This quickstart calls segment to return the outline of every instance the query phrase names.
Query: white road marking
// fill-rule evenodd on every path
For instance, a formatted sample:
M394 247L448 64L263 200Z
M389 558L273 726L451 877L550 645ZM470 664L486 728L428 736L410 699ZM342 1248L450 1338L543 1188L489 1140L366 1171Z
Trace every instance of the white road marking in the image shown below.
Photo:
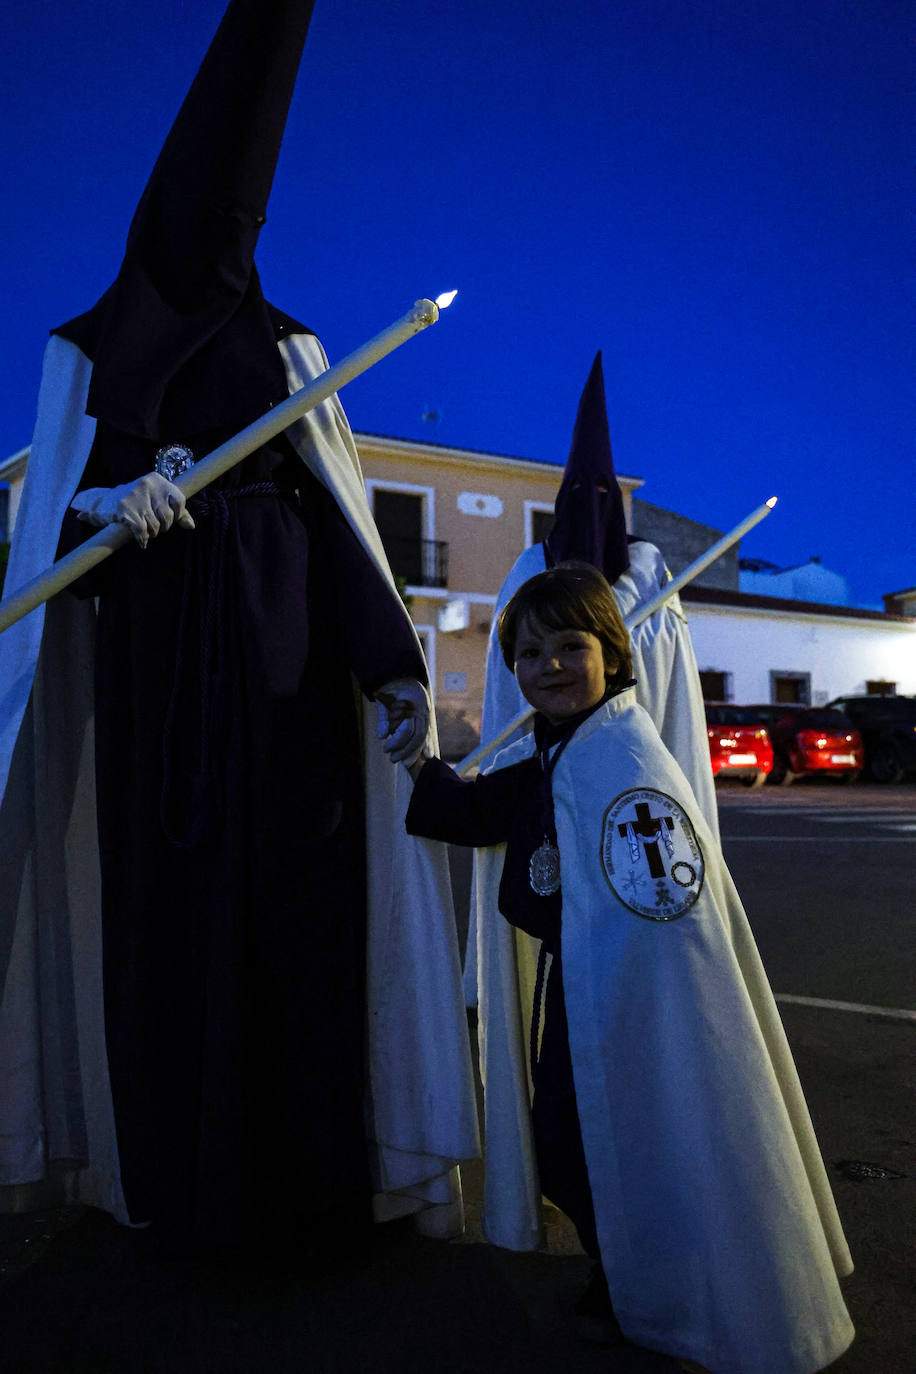
M869 835L843 835L842 840L873 840L904 839L916 836L916 819L912 812L878 812L871 810L850 810L837 815L801 807L789 813L776 806L758 810L757 814L769 817L779 812L785 822L798 821L824 823L830 826L858 827L867 826L876 832ZM800 836L746 835L730 835L724 831L722 839L779 839L835 841L840 837L822 832L815 835ZM747 823L754 812L749 808L738 811L742 822Z
M847 1002L816 998L798 995L776 993L775 997L777 1002L803 1005L870 1015L893 1019L916 1021L916 1010L887 1008Z
M820 835L816 836L782 835L735 835L724 832L721 837L723 843L735 841L750 842L787 842L800 843L809 842L822 844L831 842L845 844L854 842L867 843L887 842L912 843L916 840L916 835L872 835L868 836L852 835Z
M896 827L906 827L916 829L916 822L912 817L912 813L880 813L856 812L839 815L828 815L824 814L816 815L816 819L829 824L843 824L853 821L859 822L864 821L881 825L892 825Z
M842 823L851 819L869 819L909 821L916 818L916 811L902 808L885 811L877 808L846 808L839 812L810 806L800 807L786 807L775 805L757 807L746 805L736 806L726 809L738 812L743 815L771 815L778 814L806 818L815 818L833 823Z

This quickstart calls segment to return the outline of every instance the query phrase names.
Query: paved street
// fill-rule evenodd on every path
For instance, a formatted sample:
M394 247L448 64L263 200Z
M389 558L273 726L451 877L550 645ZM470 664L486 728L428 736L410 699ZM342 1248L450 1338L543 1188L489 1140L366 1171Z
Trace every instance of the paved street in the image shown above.
M912 1237L916 1230L916 1017L881 1015L866 1009L911 1010L916 1008L916 953L913 869L916 858L916 787L836 786L827 781L751 791L734 785L719 789L721 827L726 858L747 910L785 1022L857 1268L845 1287L859 1337L850 1351L834 1368L844 1374L880 1374L912 1370L916 1340L916 1274ZM891 1176L857 1178L854 1164L865 1162ZM838 1010L833 1002L857 1005L863 1010Z
M724 853L749 916L775 991L881 1006L904 1008L916 1006L916 959L914 955L914 867L916 863L916 786L893 788L859 784L850 788L826 783L797 783L789 789L765 788L755 792L733 784L718 790Z
M319 1278L298 1270L295 1261L244 1256L223 1264L158 1259L142 1234L128 1232L98 1214L55 1208L26 1218L0 1218L0 1344L0 1370L14 1374L366 1374L456 1374L482 1370L513 1374L670 1374L676 1367L662 1356L592 1346L572 1329L567 1311L589 1270L567 1222L550 1212L546 1252L516 1256L483 1244L479 1229L480 1167L465 1169L469 1231L461 1242L446 1244L421 1239L406 1222L375 1229L368 1248ZM911 1237L916 1229L916 1122L912 1086L916 1078L916 1020L830 1006L837 1001L893 1010L914 1008L912 867L916 856L916 787L802 785L753 792L733 785L719 792L724 846L777 994L812 1000L780 1004L858 1270L845 1286L859 1338L833 1369L839 1374L910 1374L916 1341ZM457 855L455 878L459 891L466 884L466 862Z

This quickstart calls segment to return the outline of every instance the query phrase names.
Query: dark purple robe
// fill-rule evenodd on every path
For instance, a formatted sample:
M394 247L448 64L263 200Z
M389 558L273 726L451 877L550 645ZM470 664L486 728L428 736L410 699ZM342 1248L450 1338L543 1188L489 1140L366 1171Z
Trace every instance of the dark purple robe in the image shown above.
M96 748L107 1043L123 1182L132 1220L152 1219L175 1244L219 1244L276 1226L307 1239L324 1217L329 1227L368 1219L370 1194L365 1117L365 894L361 748L352 673L366 694L395 677L427 677L414 637L332 497L281 438L251 457L190 503L197 529L177 530L120 552L79 590L100 595L96 677ZM151 454L100 426L82 486L119 485L151 469ZM71 544L92 530L69 513L62 542ZM224 436L196 446L200 457Z

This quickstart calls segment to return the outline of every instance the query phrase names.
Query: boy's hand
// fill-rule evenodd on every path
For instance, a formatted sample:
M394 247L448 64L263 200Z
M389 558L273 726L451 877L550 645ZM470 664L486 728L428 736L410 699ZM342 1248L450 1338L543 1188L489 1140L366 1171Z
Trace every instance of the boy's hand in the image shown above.
M378 706L378 738L385 740L383 748L393 763L403 762L409 766L420 756L426 742L430 719L430 702L425 688L416 679L399 679L386 684L376 691L374 696Z
M71 504L82 521L98 526L117 522L126 525L137 542L144 549L151 538L175 524L187 529L195 529L193 518L186 508L186 497L178 487L155 471L134 482L113 488L95 488L79 492Z

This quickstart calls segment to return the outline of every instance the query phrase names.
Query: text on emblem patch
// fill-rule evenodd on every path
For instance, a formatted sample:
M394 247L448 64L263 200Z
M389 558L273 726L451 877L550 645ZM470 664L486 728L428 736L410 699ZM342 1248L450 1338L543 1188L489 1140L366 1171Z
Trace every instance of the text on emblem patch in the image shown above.
M607 882L621 902L642 917L657 921L670 921L684 915L695 903L702 889L705 873L704 859L690 819L678 802L668 795L653 789L634 789L621 794L606 810L603 817L600 848L602 867Z

